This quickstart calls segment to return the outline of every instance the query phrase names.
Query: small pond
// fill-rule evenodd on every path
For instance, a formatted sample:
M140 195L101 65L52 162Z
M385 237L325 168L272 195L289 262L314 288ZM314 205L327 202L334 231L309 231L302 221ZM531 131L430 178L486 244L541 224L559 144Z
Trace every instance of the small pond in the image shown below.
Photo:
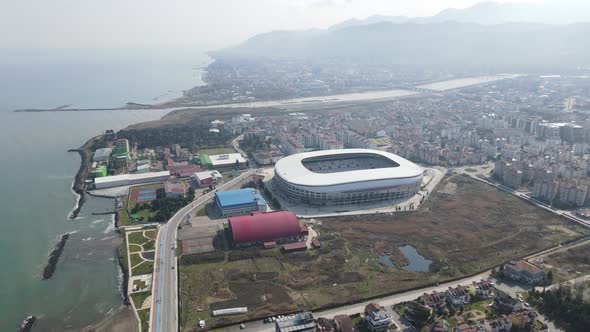
M408 261L410 263L407 265L402 267L404 270L412 272L428 272L430 265L432 261L419 254L416 249L416 248L411 245L406 245L399 247L399 249Z

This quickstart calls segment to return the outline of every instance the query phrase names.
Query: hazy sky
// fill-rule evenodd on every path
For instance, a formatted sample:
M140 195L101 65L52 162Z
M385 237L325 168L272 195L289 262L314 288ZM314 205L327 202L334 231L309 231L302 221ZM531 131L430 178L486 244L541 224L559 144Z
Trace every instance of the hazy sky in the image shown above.
M32 47L79 48L117 48L121 47L195 45L211 48L235 44L257 33L275 30L316 28L323 28L353 17L362 18L372 15L430 16L446 8L466 8L482 0L208 0L0 0L0 48ZM498 0L497 2L533 2L539 0Z

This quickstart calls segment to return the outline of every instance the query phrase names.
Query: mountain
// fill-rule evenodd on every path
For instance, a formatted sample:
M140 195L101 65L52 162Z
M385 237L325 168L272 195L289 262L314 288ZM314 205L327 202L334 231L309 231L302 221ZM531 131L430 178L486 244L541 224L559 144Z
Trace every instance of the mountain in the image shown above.
M528 23L514 23L494 25L454 22L426 23L400 23L381 22L373 24L352 26L335 29L298 32L274 32L258 35L235 47L218 52L216 56L282 57L316 59L332 59L345 58L360 62L452 68L483 68L500 71L552 70L590 66L590 45L587 41L587 37L590 33L590 23L563 25L552 25Z
M512 3L482 2L464 9L456 9L452 8L446 9L431 17L416 17L375 15L364 19L350 19L330 27L330 30L334 30L354 26L366 25L383 22L400 23L437 23L451 21L489 25L520 22L522 23L566 24L590 22L590 1L570 0L555 0L538 3Z

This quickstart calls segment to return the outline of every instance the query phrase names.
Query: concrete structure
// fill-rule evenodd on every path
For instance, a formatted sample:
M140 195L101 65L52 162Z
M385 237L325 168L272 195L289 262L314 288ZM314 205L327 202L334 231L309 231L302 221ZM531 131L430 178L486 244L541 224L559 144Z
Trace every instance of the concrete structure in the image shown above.
M292 315L279 318L275 321L275 332L313 332L317 331L316 323L311 312L305 312Z
M512 261L504 266L503 274L512 279L525 282L529 284L534 284L538 283L543 280L544 276L543 270L539 267L535 265L524 260L519 260L517 261Z
M377 304L371 303L365 307L365 312L366 316L365 318L367 325L368 329L373 332L384 332L388 331L390 326L392 322L392 317L384 308Z
M132 185L155 182L163 182L169 179L170 175L169 171L164 171L160 172L143 173L133 174L124 174L112 176L101 177L95 179L95 189L99 189L116 187Z
M226 191L222 192L215 192L215 203L219 211L221 216L235 216L248 214L255 211L266 211L266 202L257 190L250 188L245 188L243 189Z
M276 163L274 180L283 193L291 200L319 206L360 204L369 202L389 200L404 200L412 197L418 192L422 183L423 172L421 168L407 160L396 155L382 151L363 149L344 149L310 152L291 155L280 160Z
M94 153L92 161L95 162L108 162L109 159L112 152L112 148L100 148L102 149L97 149Z
M106 177L108 173L107 166L103 165L96 168L91 172L92 174L95 178L102 177Z
M214 170L210 171L206 171L194 173L191 177L196 185L200 187L205 187L211 185L213 185L219 182L223 179L223 177L218 171Z
M183 182L176 182L166 181L165 184L165 193L166 197L173 198L181 198L186 196L187 192L187 187L185 183Z
M199 156L202 167L221 169L235 168L244 169L246 166L246 161L242 155L238 153L230 153L232 154L213 155L201 154Z
M300 241L305 235L301 227L295 214L289 211L277 211L265 213L258 212L248 215L232 217L228 218L230 231L232 236L233 243L237 246L246 246L268 242L283 243L290 243Z

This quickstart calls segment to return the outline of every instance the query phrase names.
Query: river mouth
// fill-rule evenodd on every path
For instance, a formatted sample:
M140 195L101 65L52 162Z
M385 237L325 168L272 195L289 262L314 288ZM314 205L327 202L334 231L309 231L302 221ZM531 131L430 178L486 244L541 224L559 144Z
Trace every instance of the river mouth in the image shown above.
M377 261L382 265L388 267L399 267L404 270L410 272L429 272L430 266L432 261L423 256L411 245L407 244L399 247L398 248L408 263L406 265L400 266L396 264L389 254L385 253L378 256Z

